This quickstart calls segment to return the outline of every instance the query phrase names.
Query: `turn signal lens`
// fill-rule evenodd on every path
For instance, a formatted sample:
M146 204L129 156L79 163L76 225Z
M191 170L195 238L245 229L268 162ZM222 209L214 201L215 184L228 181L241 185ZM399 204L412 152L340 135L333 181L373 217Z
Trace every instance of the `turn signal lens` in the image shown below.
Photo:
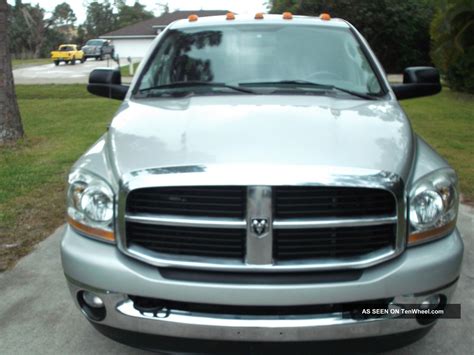
M234 13L230 12L228 14L227 12L226 19L227 20L235 20L235 16Z
M255 19L259 20L264 19L264 17L263 13L258 13L255 15Z
M78 231L83 233L86 235L96 238L103 239L110 242L114 242L115 241L115 237L113 232L111 231L105 230L98 228L91 227L81 223L73 219L69 216L67 216L67 220L68 224Z
M194 22L198 20L198 16L194 14L190 15L188 18L189 22Z
M290 12L284 12L283 15L283 19L288 20L294 19L293 18L293 14Z
M435 228L434 229L422 232L417 232L409 235L408 242L409 245L414 245L441 237L447 234L453 230L456 224L456 221L452 221L447 224L443 226Z
M331 20L331 16L327 13L323 13L320 15L320 19L326 21L327 21Z

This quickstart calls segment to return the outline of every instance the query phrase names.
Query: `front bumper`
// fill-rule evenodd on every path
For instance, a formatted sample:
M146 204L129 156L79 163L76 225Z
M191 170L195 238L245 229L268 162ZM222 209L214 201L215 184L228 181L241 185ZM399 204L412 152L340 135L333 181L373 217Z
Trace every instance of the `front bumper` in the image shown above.
M353 319L345 317L340 313L334 313L298 316L244 316L221 314L210 314L169 309L156 314L141 312L134 308L133 301L125 294L94 289L69 281L69 287L77 305L81 308L77 301L79 292L88 290L99 296L103 301L107 311L105 319L98 322L91 319L83 312L90 321L105 326L135 332L180 338L234 341L272 342L291 341L315 341L353 339L382 336L407 332L424 328L433 324L420 324L416 319L398 318L389 318ZM415 295L395 297L393 303L397 305L410 304L419 304L431 295L441 295L450 299L457 283L453 283L444 288L420 295Z
M84 50L84 55L87 57L93 57L100 56L101 53L100 50L88 49L90 50Z
M337 313L293 316L251 316L187 312L170 309L164 316L141 313L135 309L127 295L147 297L194 303L211 303L220 305L287 306L340 303L389 298L396 304L419 304L431 294L442 294L448 303L460 272L463 249L462 239L457 231L445 238L425 245L409 249L398 258L365 270L360 279L355 281L313 284L269 285L220 284L170 280L162 277L157 268L126 257L113 246L91 240L78 235L68 227L65 232L61 247L63 266L73 297L77 301L77 293L84 290L92 291L103 299L107 311L105 319L97 323L115 328L142 333L196 339L216 339L232 341L308 341L362 338L401 333L426 327L414 319L399 318L351 319Z

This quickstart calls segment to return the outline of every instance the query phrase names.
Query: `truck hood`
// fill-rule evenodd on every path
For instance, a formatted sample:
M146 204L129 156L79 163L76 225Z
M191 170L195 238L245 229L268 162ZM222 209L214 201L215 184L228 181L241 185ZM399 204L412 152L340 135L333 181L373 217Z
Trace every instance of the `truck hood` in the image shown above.
M110 160L118 177L134 171L159 167L229 165L267 165L276 166L299 165L383 171L397 174L406 181L412 163L414 140L410 124L397 102L388 100L368 101L357 99L345 99L322 96L275 96L224 95L169 99L153 99L131 100L124 103L111 124L108 136L108 147Z
M84 51L94 51L100 49L100 46L83 46L82 49Z

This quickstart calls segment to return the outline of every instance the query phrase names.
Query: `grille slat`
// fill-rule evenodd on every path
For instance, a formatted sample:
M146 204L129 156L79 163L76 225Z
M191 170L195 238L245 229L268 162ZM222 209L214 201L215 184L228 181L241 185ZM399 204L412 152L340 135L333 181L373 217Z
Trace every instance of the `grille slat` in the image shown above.
M295 209L290 212L286 212L286 213L285 218L289 218L286 215L292 216L294 218L292 215L297 215L296 219L302 217L306 218L326 216L330 215L331 217L335 217L334 212L335 211L314 210L309 209L305 210L299 209ZM338 217L355 217L355 214L359 214L359 208L344 208L343 211L339 211L336 216ZM365 208L366 215L372 215L381 210L378 208Z
M364 215L360 215L360 211L359 208L342 208L338 211L326 210L314 210L309 209L305 210L301 209L295 209L291 211L280 212L279 215L280 218L316 218L324 216L325 217L357 217L379 215L380 208L366 208L364 211ZM389 215L389 213L383 214L384 215Z
M344 243L340 242L342 243L329 244L313 245L289 245L284 247L285 251L291 252L292 251L299 251L301 250L307 252L307 250L303 250L308 248L309 247L315 247L319 249L325 250L329 250L335 247L340 248L345 248L360 247L360 245L352 243ZM373 246L378 246L385 245L385 241L380 241L382 242L365 242L364 245L365 246L369 248Z
M304 200L310 200L315 199L313 200L326 199L332 199L334 196L334 194L319 193L315 194L309 192L302 194L298 192L298 194L288 194L288 196L285 196L285 193L280 191L278 198L283 201L287 200L291 200L296 195L299 199ZM343 195L337 194L338 199L343 200L345 199L350 201L354 199L360 198L361 196L360 194L352 195ZM375 195L370 198L377 200L383 200L387 197L383 196L379 196Z
M329 187L313 186L309 187L287 186L282 186L273 188L274 200L275 218L298 218L339 217L353 217L390 215L394 215L396 211L394 198L390 192L380 189L345 187Z
M147 213L186 216L243 218L244 218L246 202L246 188L238 186L210 186L186 187L169 187L147 188L134 190L128 195L127 204L127 212L138 213Z
M395 225L386 225L382 226L349 227L339 228L335 228L283 230L274 230L274 254L276 259L281 260L294 260L327 257L359 256L389 246L393 246L395 233Z
M190 237L186 237L174 236L167 234L162 235L159 239L164 242L183 243L195 243L197 238ZM219 246L215 242L217 241L229 244L229 248L233 245L240 246L240 241L233 240L229 238L225 239L211 238L205 238L199 237L199 242L203 245L207 244ZM146 242L150 242L149 235L142 233L134 233L134 241L137 242L141 241Z
M217 249L214 251L219 251L219 249L225 249L225 251L237 251L241 249L239 245L234 246L226 245L217 245L214 243L204 243L200 242L197 245L196 242L189 242L191 241L186 242L178 241L176 242L164 240L156 241L151 241L144 239L135 239L134 242L155 247L173 248L180 247L192 247L198 250L203 250L203 251L211 249Z
M206 203L200 202L186 201L186 204L189 206L199 207L202 206L204 207L209 206L236 208L236 209L241 207L241 204L224 203L214 202L210 202ZM185 201L160 201L160 206L165 205L169 207L170 208L175 208L180 205ZM136 203L140 203L148 206L152 206L156 203L155 201L151 202L149 200L141 199L135 199L134 202Z
M240 213L240 211L227 209L226 211L209 209L208 208L200 210L201 209L178 207L178 208L158 206L141 206L141 210L146 210L146 213L164 211L158 214L179 215L184 215L189 214L201 216L206 213L205 217L215 216L220 217L224 214L234 213L235 214Z
M292 208L299 207L303 208L308 207L315 209L319 207L327 207L330 203L332 206L332 202L317 202L319 203L313 202L307 202L301 203L303 202L281 203L280 201L279 206L282 207L286 207L286 208L290 207ZM350 202L338 202L337 205L339 207L344 207L349 208L354 207L358 207L359 203L357 202L352 201ZM382 206L384 207L386 203L385 201L374 201L376 202L372 202L371 207L367 206L367 208L372 208L376 209L381 207Z
M202 251L194 249L188 249L190 250L172 248L162 247L149 247L150 250L162 253L177 255L181 255L198 256L207 257L230 258L237 258L238 254L233 252L219 251Z
M229 238L221 238L220 236L206 237L202 237L197 233L193 233L198 236L199 236L199 240L204 241L202 242L208 241L212 242L216 241L220 241L225 242L230 244L235 243L240 243L239 241L235 241ZM174 236L176 235L166 237L167 234L163 234L166 235L162 238L171 238L175 240L182 240L184 243L188 240L194 241L196 237L184 236ZM148 240L149 237L149 233L142 233L134 231L134 240Z
M180 193L179 196L183 198L191 199L191 200L195 199L200 200L225 200L223 201L231 200L238 201L241 199L240 192L237 194L226 193L226 196L224 197L215 196L211 194L207 195L202 194L191 194L186 191L186 193ZM152 191L148 192L140 192L136 193L136 198L138 199L142 198L147 200L151 197L156 198L164 197L165 198L170 197L174 197L177 193L155 193ZM225 193L220 190L219 189L219 193L221 194Z
M333 238L319 238L311 236L316 240L310 240L302 238L294 239L280 239L279 242L281 244L293 244L297 243L312 244L317 244L334 242L339 244L340 239L336 240ZM380 240L384 241L385 235L380 235L375 237L373 236L365 237L351 238L343 237L344 242L350 242L355 243L368 242L372 240L380 241Z
M146 225L132 222L128 222L126 226L127 240L128 245L137 245L158 252L179 255L187 255L217 257L238 258L243 260L245 245L245 230L233 229L199 228L162 226L156 225Z
M366 230L362 230L359 233L357 230L334 228L334 232L338 232L336 233L340 236L344 236L346 238L356 238L361 237L365 238L369 232ZM328 239L332 238L328 235L331 229L326 228L318 229L311 229L312 234L315 238L321 236L327 236ZM287 238L290 240L295 240L298 235L303 237L307 236L307 229L298 229L294 228L296 229L292 229L291 237ZM383 233L387 229L384 229L379 226L371 226L370 234L374 235L381 232ZM285 237L281 238L284 240Z

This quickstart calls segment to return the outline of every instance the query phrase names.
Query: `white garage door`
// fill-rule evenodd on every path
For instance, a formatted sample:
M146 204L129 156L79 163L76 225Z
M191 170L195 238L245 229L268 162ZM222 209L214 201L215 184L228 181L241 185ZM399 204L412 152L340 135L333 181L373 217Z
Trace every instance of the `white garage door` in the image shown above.
M120 58L125 58L129 57L134 58L142 58L145 54L153 40L153 38L148 39L113 39L112 42L115 47L115 53L118 54Z

